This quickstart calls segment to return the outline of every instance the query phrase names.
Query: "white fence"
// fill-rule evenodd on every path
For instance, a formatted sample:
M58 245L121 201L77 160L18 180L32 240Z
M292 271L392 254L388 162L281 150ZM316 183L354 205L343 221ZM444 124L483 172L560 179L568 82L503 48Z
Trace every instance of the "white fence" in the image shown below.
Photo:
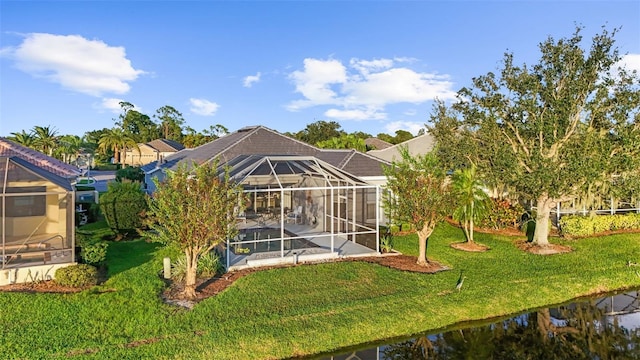
M569 208L564 209L561 207L562 203L558 203L555 209L551 209L552 219L554 222L554 226L558 224L561 217L565 215L581 215L585 216L590 214L603 215L609 215L622 214L631 212L640 213L640 201L634 204L627 202L616 202L612 198L608 209L587 209L585 206L580 209L575 208L574 204Z

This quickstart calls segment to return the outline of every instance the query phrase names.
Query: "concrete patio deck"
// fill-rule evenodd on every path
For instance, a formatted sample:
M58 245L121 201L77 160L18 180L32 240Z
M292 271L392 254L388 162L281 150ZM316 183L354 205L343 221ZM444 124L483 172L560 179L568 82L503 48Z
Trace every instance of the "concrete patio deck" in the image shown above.
M228 270L231 271L253 267L312 262L318 262L341 258L371 256L380 255L377 251L347 239L344 234L333 234L333 252L332 245L331 233L320 231L310 226L302 224L284 223L285 231L295 234L294 237L286 238L282 241L300 238L311 242L318 247L308 247L291 250L283 250L257 252L248 254L235 254L231 251L225 252L229 255ZM265 228L279 229L281 224L278 220L253 221L248 221L241 229ZM271 243L277 240L271 238ZM249 242L246 247L251 247Z

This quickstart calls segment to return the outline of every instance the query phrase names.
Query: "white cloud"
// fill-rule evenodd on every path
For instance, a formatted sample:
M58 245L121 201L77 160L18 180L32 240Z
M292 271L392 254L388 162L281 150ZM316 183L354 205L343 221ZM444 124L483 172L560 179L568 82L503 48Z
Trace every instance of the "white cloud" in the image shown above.
M220 106L220 105L214 102L204 99L190 98L189 101L191 105L190 111L196 114L204 116L212 116L216 113Z
M332 59L326 60L307 58L304 62L304 69L292 72L289 77L295 85L295 90L304 98L292 101L287 106L288 110L293 111L315 106L324 106L328 105L337 107L327 111L325 115L336 119L347 120L382 119L387 117L383 109L388 105L402 103L420 104L437 98L443 100L454 99L456 94L452 89L454 84L449 80L449 76L415 71L406 67L397 66L396 63L410 63L416 60L411 58L380 59L366 60L354 58L349 61L348 67L338 60Z
M404 130L408 131L414 135L417 135L420 130L425 128L425 125L423 123L404 121L395 121L385 125L386 133L393 134L398 130Z
M100 109L105 109L115 114L122 114L122 108L119 102L123 102L127 100L116 98L103 98L100 103L93 107ZM133 104L133 109L139 112L143 113L143 109L134 104Z
M116 98L103 98L101 103L100 106L101 108L106 109L112 112L117 114L121 113L122 108L121 107L119 103L123 101L125 101L124 100Z
M622 59L616 64L621 67L625 67L628 71L632 71L634 70L640 73L640 54L629 54L622 56Z
M348 110L338 109L330 109L323 114L327 117L338 120L368 120L373 119L378 120L382 120L386 119L387 115L386 113L380 112L375 109L352 109Z
M78 35L59 35L43 33L31 33L25 35L24 41L16 47L2 49L2 55L13 59L17 68L35 77L41 77L74 91L100 97L104 93L125 94L131 89L129 83L145 72L133 68L130 60L126 58L125 48L110 46L99 40L89 40Z
M387 69L393 67L393 60L389 59L366 60L362 60L354 58L350 60L350 66L358 71L363 74L367 74L371 72L379 71Z
M404 112L404 115L411 116L415 116L417 114L417 110L415 109L409 109Z
M261 73L259 72L255 75L246 76L243 81L243 86L248 88L252 87L253 84L259 82L261 78Z
M304 60L304 71L295 71L289 75L296 87L296 91L302 94L307 100L293 101L288 107L289 110L294 111L307 107L323 104L334 104L339 101L337 99L337 94L331 87L332 85L345 83L347 79L346 69L342 63L336 60L321 60L308 58Z

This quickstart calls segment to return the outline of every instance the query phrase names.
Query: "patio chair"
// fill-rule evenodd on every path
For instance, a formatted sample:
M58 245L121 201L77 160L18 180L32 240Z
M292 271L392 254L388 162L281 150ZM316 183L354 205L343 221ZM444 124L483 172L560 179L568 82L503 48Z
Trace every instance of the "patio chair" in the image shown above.
M302 207L300 204L293 212L289 212L287 215L287 222L292 221L296 224L298 223L298 219L300 219L301 222L302 220Z

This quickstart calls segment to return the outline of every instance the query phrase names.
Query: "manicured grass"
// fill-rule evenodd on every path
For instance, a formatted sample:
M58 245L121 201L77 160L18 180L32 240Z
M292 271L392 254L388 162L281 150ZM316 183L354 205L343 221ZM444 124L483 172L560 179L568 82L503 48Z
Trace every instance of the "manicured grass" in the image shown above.
M449 243L461 241L463 236L460 230L443 223L431 237L428 254L430 258L450 266L453 270L431 275L404 272L362 262L348 262L308 265L257 272L239 280L218 296L205 300L189 311L163 304L158 295L165 286L158 276L166 249L141 241L110 243L108 258L110 279L104 284L76 295L0 293L0 353L11 358L64 358L68 356L107 359L152 358L208 359L269 359L316 353L376 340L413 334L443 327L459 321L494 317L561 302L586 294L630 287L640 287L640 279L626 262L640 262L640 234L629 234L569 241L551 240L574 247L575 251L567 254L542 256L525 253L514 247L513 238L476 233L476 240L491 247L487 253L466 253L449 248ZM414 235L396 238L396 247L405 254L416 255L417 239ZM461 268L467 277L461 292L453 291Z

